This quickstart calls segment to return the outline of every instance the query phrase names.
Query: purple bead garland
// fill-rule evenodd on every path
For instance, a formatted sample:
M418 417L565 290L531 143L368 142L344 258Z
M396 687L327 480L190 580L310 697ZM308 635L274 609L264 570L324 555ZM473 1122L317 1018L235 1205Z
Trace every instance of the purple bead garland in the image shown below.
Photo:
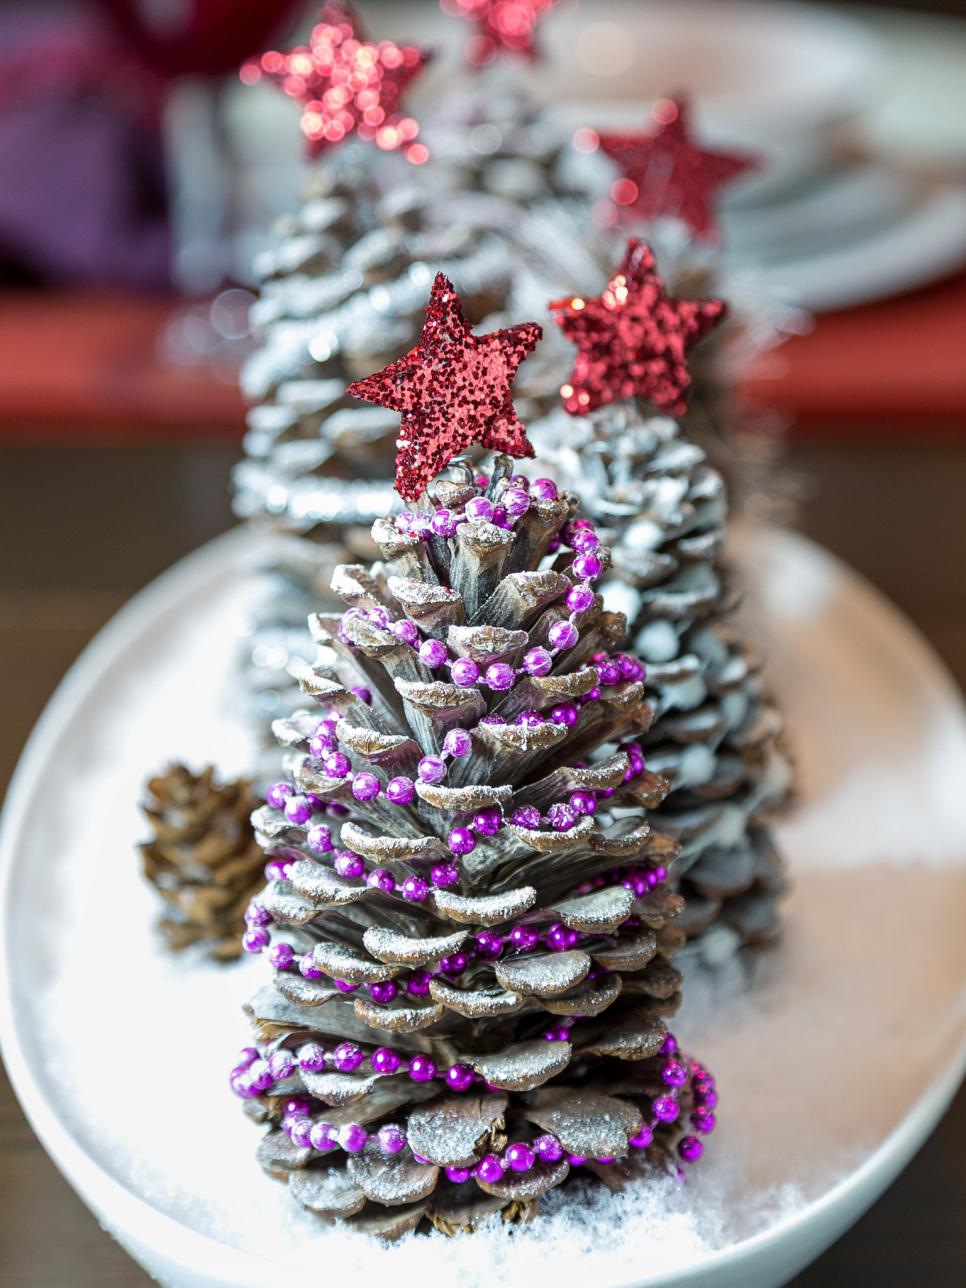
M295 1055L282 1047L265 1060L254 1046L243 1049L230 1077L233 1092L243 1099L269 1092L274 1084L294 1075L296 1067L317 1073L330 1064L344 1073L357 1070L366 1058L355 1043L344 1042L328 1054L316 1043L303 1044ZM652 1116L627 1143L632 1150L650 1148L660 1125L675 1122L681 1113L677 1098L685 1084L690 1084L693 1106L689 1121L696 1131L706 1135L714 1131L715 1121L708 1102L713 1097L717 1104L714 1078L698 1062L676 1057L677 1043L669 1034L661 1053L669 1057L662 1070L662 1078L673 1090L652 1100ZM404 1130L395 1124L385 1124L371 1135L361 1124L351 1123L340 1128L329 1122L311 1119L312 1101L304 1097L287 1100L281 1127L299 1148L310 1147L323 1154L339 1147L349 1154L361 1152L371 1138L385 1155L398 1154L409 1145ZM523 1174L541 1165L552 1165L564 1157L573 1168L589 1161L583 1156L568 1154L557 1137L548 1132L530 1141L516 1141L506 1146L502 1155L488 1153L472 1167L446 1168L447 1179L458 1185L475 1177L487 1184L496 1184L508 1170ZM381 1046L368 1057L372 1070L387 1076L406 1072L414 1081L427 1082L441 1076L451 1090L463 1092L482 1079L466 1064L456 1064L441 1072L429 1057L417 1052L406 1066L398 1052ZM677 1143L678 1156L686 1163L697 1162L705 1149L698 1136L686 1134ZM616 1157L601 1157L593 1161L604 1165L616 1162ZM427 1164L430 1160L413 1153L414 1161ZM684 1082L679 1081L678 1069L684 1069Z

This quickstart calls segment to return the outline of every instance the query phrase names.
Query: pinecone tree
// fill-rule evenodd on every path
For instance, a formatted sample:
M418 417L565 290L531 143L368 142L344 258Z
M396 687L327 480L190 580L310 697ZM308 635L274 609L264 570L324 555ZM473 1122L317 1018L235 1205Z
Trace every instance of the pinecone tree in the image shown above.
M254 684L268 710L285 709L293 685L286 668L311 646L304 628L307 614L327 600L333 567L346 558L374 556L367 529L376 515L388 513L398 503L390 485L398 418L381 408L367 407L346 396L345 385L379 366L417 339L433 266L441 266L460 289L474 323L506 307L510 284L508 245L469 217L466 205L455 219L430 180L422 184L410 178L364 207L342 190L311 196L296 221L285 222L277 249L262 254L260 297L253 315L262 342L243 372L242 386L251 405L245 459L235 470L235 511L271 537L265 569L267 585L254 630L250 657Z
M212 765L197 774L179 763L146 782L147 797L141 807L152 829L152 838L140 845L145 876L156 886L166 905L159 927L173 950L203 942L211 958L225 961L237 958L242 951L241 940L245 928L244 915L251 896L263 887L265 859L255 839L250 818L259 800L245 780L217 783Z
M276 721L291 779L273 785L253 822L276 875L248 912L247 950L267 953L275 976L248 1007L257 1039L232 1072L232 1086L265 1130L260 1162L310 1211L389 1238L429 1222L445 1232L471 1227L493 1211L523 1218L547 1191L586 1173L613 1187L703 1152L698 1135L713 1129L716 1092L707 1072L681 1055L664 1022L677 1008L680 976L671 959L685 937L675 924L683 903L666 882L678 846L646 821L667 790L632 740L652 722L641 663L618 648L627 623L604 607L592 584L611 559L572 496L544 478L530 484L500 455L488 477L463 464L422 492L422 470L439 452L439 426L447 426L454 446L524 435L509 403L509 381L540 332L529 326L473 337L449 283L437 278L420 345L356 391L404 408L397 485L416 507L372 525L381 562L338 567L332 584L349 608L309 619L320 654L300 682L321 708Z
M630 646L647 667L648 696L656 712L652 727L638 739L649 768L669 780L671 791L653 818L655 826L681 843L672 873L688 907L679 924L699 940L707 959L719 960L740 944L768 941L779 933L778 898L784 887L783 869L768 826L789 795L792 774L780 742L782 719L763 686L760 656L744 641L736 614L742 596L726 556L728 507L725 483L680 421L655 414L654 397L679 407L688 385L685 367L663 372L634 346L642 342L639 333L630 345L630 361L644 372L639 399L628 397L580 417L559 410L532 429L537 448L559 482L573 489L610 546L612 560L601 589L607 604L627 615ZM627 323L604 321L593 338L595 369L577 366L586 381L576 392L594 402L593 372L611 382L627 378L611 330ZM632 245L619 277L634 309L637 281L661 288L644 309L648 321L662 308L663 286ZM577 313L582 327L598 302L581 300ZM681 341L672 327L662 340L672 352Z

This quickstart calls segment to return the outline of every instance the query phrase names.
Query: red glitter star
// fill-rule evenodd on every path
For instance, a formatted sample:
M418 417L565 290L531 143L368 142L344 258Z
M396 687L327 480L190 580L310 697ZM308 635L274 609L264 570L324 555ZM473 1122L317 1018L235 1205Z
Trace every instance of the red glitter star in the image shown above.
M631 208L646 219L664 216L677 216L698 236L712 239L717 235L716 212L718 189L761 164L757 158L703 149L692 140L689 128L689 106L686 100L661 99L652 107L653 128L629 133L607 133L587 132L590 148L598 147L617 162L625 176L613 184L611 195L616 205Z
M470 39L466 47L466 59L475 66L485 66L494 60L502 50L518 54L531 61L537 57L535 38L537 23L558 4L558 0L440 0L440 7L449 15L462 18L478 26L478 34Z
M339 2L325 6L307 44L287 52L269 51L242 66L241 79L251 85L264 77L281 87L287 95L302 102L301 128L308 142L309 155L316 156L354 134L386 151L401 149L411 162L421 165L429 156L427 148L415 141L419 133L419 122L401 112L402 92L424 68L432 53L424 48L387 41L367 42L351 9Z
M576 296L549 304L556 323L579 350L569 382L560 389L564 405L570 414L581 414L618 400L640 397L668 414L682 415L687 409L687 392L691 383L686 360L687 350L723 317L727 307L721 300L693 301L669 299L648 245L631 239L620 268L601 295L588 301Z
M402 413L396 468L396 489L405 500L415 501L433 479L457 455L473 443L517 457L534 457L534 450L515 411L509 391L520 363L532 352L543 332L537 323L525 323L482 336L474 336L452 283L440 272L434 282L420 339L413 349L381 371L348 386L352 396Z

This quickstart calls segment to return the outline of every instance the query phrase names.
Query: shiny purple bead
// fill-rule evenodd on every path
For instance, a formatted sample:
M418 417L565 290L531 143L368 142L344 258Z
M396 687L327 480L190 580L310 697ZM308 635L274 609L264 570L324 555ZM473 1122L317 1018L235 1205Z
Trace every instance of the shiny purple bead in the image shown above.
M507 1147L504 1155L506 1163L511 1170L521 1173L529 1171L534 1167L536 1156L532 1148L524 1142L514 1142Z
M492 663L486 670L484 679L487 686L492 690L500 692L506 691L512 688L515 678L513 669L507 663Z
M550 1134L545 1134L534 1139L532 1147L537 1156L545 1163L555 1163L563 1157L564 1151L562 1146L557 1138Z
M400 1069L401 1059L399 1055L394 1049L387 1047L380 1047L373 1052L371 1058L371 1065L374 1072L381 1075L392 1075Z
M511 932L509 937L512 947L519 952L529 952L539 943L539 933L531 927L522 925L514 928Z
M310 1125L309 1140L313 1148L321 1152L331 1149L335 1143L337 1135L337 1130L333 1124L325 1122L317 1122Z
M548 650L538 646L527 651L523 658L523 666L527 673L534 676L546 676L553 668L553 658Z
M266 926L271 924L273 920L272 914L265 908L253 900L247 907L243 918L248 926Z
M301 1118L292 1123L289 1135L293 1143L297 1148L302 1149L309 1147L311 1143L311 1136L312 1124L307 1118Z
M714 1113L699 1110L690 1115L690 1122L695 1129L703 1133L712 1133L716 1124L716 1119Z
M714 1090L710 1090L706 1093L696 1094L695 1099L702 1109L712 1110L717 1107L718 1101L718 1093Z
M578 709L574 703L570 702L566 702L553 707L550 713L550 718L552 722L570 727L574 726L578 719Z
M468 960L464 953L459 952L443 957L440 961L440 969L443 974L453 977L460 975L466 968Z
M683 1160L689 1163L698 1161L701 1157L704 1151L704 1147L701 1141L697 1138L693 1136L685 1136L678 1142L677 1149L679 1154Z
M423 664L430 669L437 669L445 664L448 658L448 653L446 647L441 641L434 639L425 639L419 647L418 655Z
M391 980L385 980L372 983L369 987L369 992L372 999L377 1005L388 1005L393 1001L397 994L397 985Z
M577 642L579 635L577 628L572 622L562 620L553 624L548 633L548 638L552 647L556 649L569 649Z
M660 1122L667 1123L673 1122L679 1117L680 1109L677 1101L672 1096L659 1096L654 1101L652 1107L653 1114Z
M435 1062L429 1057L420 1053L418 1053L411 1058L409 1069L409 1075L412 1080L419 1082L427 1082L432 1080L436 1077L437 1069Z
M366 705L371 705L372 701L372 692L367 686L353 686L350 691L362 702Z
M530 489L531 495L535 496L541 499L548 500L556 499L558 495L558 490L556 485L550 478L538 478L531 483Z
M297 1058L300 1069L309 1072L322 1072L326 1067L326 1055L324 1049L317 1043L306 1043L298 1049Z
M368 888L377 889L385 893L390 894L394 892L396 887L396 882L391 872L384 868L376 868L369 873L366 882Z
M336 989L344 993L351 993L357 991L360 986L357 982L353 982L339 979L333 979L333 983Z
M286 801L284 809L285 817L294 824L301 825L309 821L312 815L312 806L304 795L294 795Z
M322 978L324 973L316 966L311 953L307 953L300 958L298 964L299 973L306 979L318 979Z
M502 936L494 931L485 929L477 933L475 939L478 955L485 960L495 960L502 954L504 943Z
M596 796L590 791L579 790L572 793L569 799L570 808L576 815L591 815L595 813L597 808Z
M377 776L367 771L361 771L354 776L352 784L352 793L356 800L365 802L373 800L380 794L381 786Z
M335 752L326 757L323 766L325 772L329 777L338 779L347 777L351 771L351 763L348 757L342 752Z
M499 1157L492 1153L483 1157L477 1165L476 1170L479 1179L490 1184L495 1184L502 1180L504 1171L503 1165Z
M431 977L427 971L414 971L410 975L406 985L406 990L411 996L418 997L427 996L429 993L429 988Z
M270 1072L274 1081L279 1082L284 1081L295 1073L296 1063L291 1051L283 1048L273 1053L268 1062Z
M406 1138L402 1129L393 1124L387 1124L379 1129L377 1136L379 1147L384 1154L393 1155L400 1153L406 1147Z
M530 805L526 805L518 808L512 815L511 820L516 825L530 829L535 829L539 827L542 820L540 812L535 806Z
M362 1062L363 1058L361 1050L354 1042L343 1042L338 1045L332 1054L333 1065L341 1072L352 1072L357 1069Z
M433 866L430 876L432 885L438 889L448 889L459 883L460 878L458 869L453 863L440 863Z
M345 879L356 879L363 875L365 868L363 859L351 851L345 850L339 850L333 864L335 871Z
M668 1033L665 1038L660 1049L660 1054L665 1055L675 1054L679 1049L679 1045L673 1034Z
M560 832L568 831L574 826L577 816L569 805L559 802L550 806L547 812L547 818L554 830Z
M423 878L416 876L410 876L404 882L402 888L402 897L411 902L421 902L425 900L428 894L428 887L427 883Z
M568 951L575 947L579 939L578 932L559 924L554 924L547 933L547 942L552 951Z
M290 944L282 942L271 947L268 953L268 959L273 968L280 971L290 970L294 962L295 954Z
M669 1061L664 1067L662 1071L662 1079L668 1085L674 1087L681 1087L687 1081L688 1073L687 1069L684 1064L678 1061Z
M252 927L245 932L242 938L242 945L245 951L252 954L259 954L271 941L268 933L263 927Z
M388 628L390 632L404 643L410 646L415 646L419 639L419 633L416 625L407 619L401 619L390 624Z
M434 755L429 755L421 758L417 766L418 775L421 781L431 784L438 784L444 781L447 775L447 767L445 762L441 757Z
M466 1167L448 1166L444 1170L447 1178L451 1183L458 1184L462 1184L469 1180L471 1175L471 1169Z
M309 830L306 837L307 847L314 853L320 854L332 851L333 846L330 829L326 824L319 824Z
M461 758L469 754L472 749L472 737L465 729L457 728L449 731L445 736L443 742L443 751L454 758Z
M636 681L644 679L646 674L646 669L642 663L637 659L626 655L622 655L619 661L619 665L622 678L628 681Z
M573 613L582 613L593 607L595 599L594 593L590 588L577 586L571 589L567 594L565 602L569 611Z
M455 1064L446 1069L445 1080L450 1089L457 1092L466 1092L474 1082L474 1071L466 1064Z
M593 553L578 554L573 562L572 569L573 574L580 579L593 579L600 575L602 568L601 560Z
M411 804L415 798L415 786L412 780L403 776L398 776L391 779L386 787L386 795L394 804L405 805Z
M476 847L476 839L471 831L465 827L455 827L448 833L448 844L452 853L461 856L471 853Z
M471 825L478 835L489 836L497 835L501 826L501 813L496 807L488 807L478 811L474 816Z
M286 800L294 794L294 787L290 784L286 782L278 782L270 786L266 793L266 801L269 806L277 810L283 810Z
M575 528L570 537L569 544L574 551L579 554L585 554L595 550L600 546L600 540L593 528Z
M619 665L611 660L606 660L597 664L600 685L607 687L618 684L621 679L621 674Z
M634 1148L639 1149L648 1148L653 1142L653 1131L649 1124L645 1123L634 1137L630 1138L629 1145Z
M269 882L286 878L291 865L289 861L277 858L271 860L265 865L264 872L265 878Z
M475 684L479 677L479 666L472 658L464 657L453 661L451 668L451 677L454 684L461 687L470 687Z
M520 488L514 487L509 487L502 494L500 500L510 518L518 518L527 512L530 506L530 498L527 492Z
M430 528L434 535L448 539L455 535L458 526L455 518L448 509L439 509L430 522Z
M526 711L520 713L516 718L515 724L531 728L541 727L544 723L544 717L539 713L535 711Z
M360 1153L364 1148L368 1139L368 1133L364 1127L357 1123L350 1123L341 1128L338 1134L338 1142L346 1152L352 1154Z
M468 519L488 521L492 520L494 512L494 504L485 497L479 496L470 499L463 508Z

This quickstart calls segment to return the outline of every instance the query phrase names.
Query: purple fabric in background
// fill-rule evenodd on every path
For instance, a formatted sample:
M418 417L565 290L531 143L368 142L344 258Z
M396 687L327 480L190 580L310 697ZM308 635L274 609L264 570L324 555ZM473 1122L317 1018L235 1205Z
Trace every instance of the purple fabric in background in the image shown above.
M160 83L126 59L112 33L95 14L77 7L35 5L0 9L0 276L49 284L163 289L171 287L171 248L167 224L163 158L159 127Z

